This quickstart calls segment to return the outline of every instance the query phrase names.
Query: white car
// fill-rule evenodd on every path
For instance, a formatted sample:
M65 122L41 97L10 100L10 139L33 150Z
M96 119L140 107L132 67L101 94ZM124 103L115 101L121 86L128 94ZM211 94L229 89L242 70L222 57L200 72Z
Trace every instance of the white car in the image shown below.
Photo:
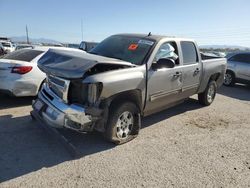
M4 50L8 53L12 52L16 49L15 48L11 42L9 41L0 41L0 42L4 48Z
M15 48L15 50L26 49L32 49L35 47L33 45L27 44L18 44Z
M0 59L0 92L8 94L12 96L20 97L27 96L36 96L42 85L45 80L46 76L37 66L37 62L50 48L54 49L58 49L70 51L78 51L84 53L80 50L61 47L34 47L34 49L23 49L13 52L9 54Z

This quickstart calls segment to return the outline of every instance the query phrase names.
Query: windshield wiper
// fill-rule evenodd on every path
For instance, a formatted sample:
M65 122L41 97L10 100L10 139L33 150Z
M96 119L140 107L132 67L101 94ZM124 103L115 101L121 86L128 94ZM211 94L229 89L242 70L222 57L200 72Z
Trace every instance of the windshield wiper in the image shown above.
M118 57L106 56L105 57L116 59L120 60L124 60Z
M100 55L98 53L94 52L88 52L87 53L96 55Z

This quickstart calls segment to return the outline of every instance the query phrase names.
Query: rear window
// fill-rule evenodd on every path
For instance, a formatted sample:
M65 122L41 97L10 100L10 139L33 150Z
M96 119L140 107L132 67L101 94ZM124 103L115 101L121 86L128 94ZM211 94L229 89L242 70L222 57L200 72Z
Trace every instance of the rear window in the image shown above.
M193 64L198 62L198 57L195 45L193 42L182 41L184 42L181 42L181 46L183 55L183 61L184 65Z
M39 55L43 53L43 51L34 50L26 49L22 49L24 50L19 50L11 53L5 56L4 55L4 59L9 59L14 60L25 61L29 62L31 61Z

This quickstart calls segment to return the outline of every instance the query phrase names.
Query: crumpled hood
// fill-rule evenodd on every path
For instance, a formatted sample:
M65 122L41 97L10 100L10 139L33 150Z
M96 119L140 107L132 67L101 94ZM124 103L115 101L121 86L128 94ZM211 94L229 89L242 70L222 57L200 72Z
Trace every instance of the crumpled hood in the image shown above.
M53 49L49 49L38 61L38 66L41 70L47 74L51 74L59 77L72 79L79 78L83 77L85 72L92 68L93 67L98 64L102 64L106 66L113 65L121 66L126 67L132 67L136 66L132 64L131 63L111 58L90 54L83 51L84 52L78 51L80 52L74 51L65 50Z

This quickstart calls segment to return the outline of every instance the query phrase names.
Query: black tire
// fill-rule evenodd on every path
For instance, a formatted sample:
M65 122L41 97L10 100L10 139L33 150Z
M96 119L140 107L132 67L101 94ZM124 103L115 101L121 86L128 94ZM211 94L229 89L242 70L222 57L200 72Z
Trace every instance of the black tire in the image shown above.
M215 98L217 90L217 85L215 81L210 81L207 86L207 87L203 93L198 94L198 99L200 104L207 106L211 105ZM211 91L212 90L214 91Z
M44 83L47 81L45 80L47 79L43 80L39 87L38 93L39 92L40 92L42 88Z
M105 137L110 141L118 145L121 144L128 142L135 138L139 133L140 128L141 124L139 111L136 105L131 102L124 102L126 103L121 103L117 105L111 105L110 111L105 133ZM130 130L126 135L125 131ZM129 124L131 120L132 124ZM127 116L127 118L124 117ZM129 112L128 114L126 113Z
M32 113L30 113L30 116L32 121L36 121L36 120Z
M233 72L231 71L226 71L226 72L223 84L226 86L234 86L235 84L235 76Z

